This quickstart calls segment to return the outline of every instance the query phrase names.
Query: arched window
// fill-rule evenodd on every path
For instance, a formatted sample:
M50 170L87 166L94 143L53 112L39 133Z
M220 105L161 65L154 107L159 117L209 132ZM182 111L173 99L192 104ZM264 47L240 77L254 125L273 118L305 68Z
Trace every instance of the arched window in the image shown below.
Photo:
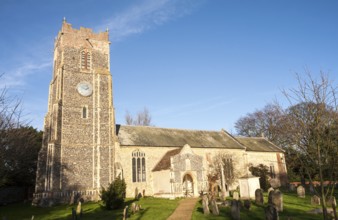
M137 150L133 152L132 153L132 181L135 182L145 182L146 180L146 170L145 157L145 153L142 152L138 150Z
M85 50L81 51L81 69L89 70L91 65L91 56L90 52L84 51Z

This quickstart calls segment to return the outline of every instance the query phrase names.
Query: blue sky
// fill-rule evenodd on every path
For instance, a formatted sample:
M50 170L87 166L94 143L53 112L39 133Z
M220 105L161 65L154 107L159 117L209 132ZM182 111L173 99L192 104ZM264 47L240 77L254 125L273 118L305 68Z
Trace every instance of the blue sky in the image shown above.
M21 98L26 119L36 128L42 129L44 116L47 110L48 88L52 74L53 41L61 27L63 17L77 29L81 26L92 28L95 32L109 30L111 43L111 72L113 76L113 92L117 123L123 123L126 110L134 114L146 107L150 110L155 125L161 127L210 130L219 130L223 128L231 132L235 132L233 127L236 120L248 113L261 108L267 103L277 99L283 101L281 89L296 87L295 73L304 74L304 68L309 69L315 77L319 75L320 70L325 71L336 83L338 79L338 1L290 0L279 1L265 0L228 0L137 0L133 1L91 0L72 1L66 0L0 0L0 73L6 73L0 80L0 87L6 86L11 94Z

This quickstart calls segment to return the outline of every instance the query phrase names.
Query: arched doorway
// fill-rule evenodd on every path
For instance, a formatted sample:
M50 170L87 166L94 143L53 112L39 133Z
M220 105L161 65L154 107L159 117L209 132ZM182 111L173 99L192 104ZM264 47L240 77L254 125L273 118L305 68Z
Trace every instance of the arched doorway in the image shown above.
M186 197L193 197L194 195L194 185L192 177L190 174L185 174L183 178L183 192Z

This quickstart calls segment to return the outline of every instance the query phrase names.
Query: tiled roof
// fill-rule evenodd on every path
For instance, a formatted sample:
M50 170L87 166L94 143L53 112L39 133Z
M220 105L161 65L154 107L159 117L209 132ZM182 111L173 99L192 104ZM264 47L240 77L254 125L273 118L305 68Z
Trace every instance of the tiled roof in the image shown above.
M175 150L171 150L166 153L159 161L157 165L156 165L152 171L156 171L167 170L170 168L171 164L170 158L173 156L174 156L180 153L181 149L173 149Z
M166 147L181 147L187 144L192 147L215 148L238 149L246 149L232 136L224 131L212 131L192 130L174 129L153 127L143 126L134 126L116 125L116 133L121 146L133 146Z
M247 151L266 152L285 152L280 148L278 147L274 144L266 139L262 137L236 137L236 138L239 142L245 146Z

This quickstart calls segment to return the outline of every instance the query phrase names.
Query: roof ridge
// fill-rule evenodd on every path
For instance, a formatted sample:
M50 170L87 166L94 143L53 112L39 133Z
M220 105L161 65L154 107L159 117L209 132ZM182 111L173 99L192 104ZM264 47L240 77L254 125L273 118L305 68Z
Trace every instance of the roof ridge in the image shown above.
M150 126L136 125L127 125L115 124L118 125L125 127L131 127L146 128L161 129L170 130L187 131L194 131L211 132L217 132L221 133L224 129L220 130L209 130L193 129L177 128L158 127L154 126ZM226 133L228 133L227 130Z

